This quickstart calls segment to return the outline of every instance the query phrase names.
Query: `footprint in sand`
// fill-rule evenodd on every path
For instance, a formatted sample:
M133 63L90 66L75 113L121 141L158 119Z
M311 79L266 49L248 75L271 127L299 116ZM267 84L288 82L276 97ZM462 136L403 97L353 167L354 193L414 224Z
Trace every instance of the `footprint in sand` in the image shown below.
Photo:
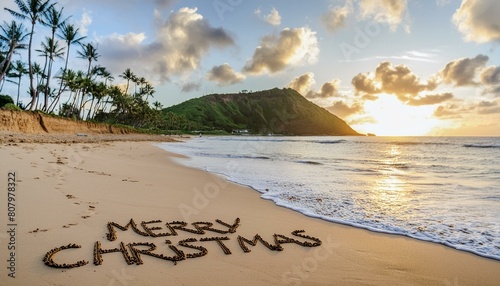
M29 232L29 233L33 233L44 232L48 231L48 229L40 229L38 228L34 230Z
M87 173L88 173L104 176L111 176L113 175L104 172L92 171L87 171Z
M79 224L76 223L69 223L71 224L64 225L63 228L70 228L71 226L75 226Z

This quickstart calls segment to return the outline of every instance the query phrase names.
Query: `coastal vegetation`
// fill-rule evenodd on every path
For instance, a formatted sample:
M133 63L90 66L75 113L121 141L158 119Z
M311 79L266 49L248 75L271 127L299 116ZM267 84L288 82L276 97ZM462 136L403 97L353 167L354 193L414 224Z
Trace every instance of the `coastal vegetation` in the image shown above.
M229 133L300 135L360 135L349 126L341 119L309 101L293 89L276 89L250 93L244 92L232 94L214 94L189 100L183 103L164 109L164 113L167 117L175 114L183 116L196 127L202 130L223 130Z
M71 15L65 15L63 7L49 0L14 0L17 9L3 8L16 18L10 22L0 23L0 93L5 84L17 85L17 92L6 97L14 98L7 107L10 110L23 109L72 119L128 126L144 131L157 133L200 132L215 134L241 133L262 134L311 135L360 135L338 117L310 102L292 89L275 89L251 93L245 91L237 94L215 94L202 97L165 109L159 101L151 102L155 95L155 88L147 79L136 74L129 68L116 76L122 80L115 84L116 78L106 67L99 65L100 55L97 44L87 41L75 24L71 23ZM20 50L27 50L27 63L21 55ZM45 37L41 43L34 43L34 39L40 38L38 33ZM29 97L29 103L19 99ZM76 70L73 65L85 68ZM22 80L28 78L29 84Z
M160 111L163 106L158 102L149 103L154 96L155 89L144 77L138 76L128 69L118 76L126 80L126 87L112 82L116 79L107 68L98 64L100 56L97 45L91 42L86 42L86 37L81 35L76 25L71 23L71 16L65 15L63 8L56 3L49 0L15 0L18 9L3 8L17 20L0 23L0 92L6 83L17 85L17 94L9 96L16 99L14 103L22 109L47 113L75 119L128 125L138 128L150 128L154 126L166 126ZM86 61L86 70L73 70L71 65L75 60ZM34 36L37 32L46 35L45 39L39 44L33 42ZM27 50L27 62L16 58L21 50ZM26 104L19 100L23 92L29 95L30 101ZM29 86L25 89L22 82L26 76L29 80ZM59 70L54 70L57 65L61 66Z

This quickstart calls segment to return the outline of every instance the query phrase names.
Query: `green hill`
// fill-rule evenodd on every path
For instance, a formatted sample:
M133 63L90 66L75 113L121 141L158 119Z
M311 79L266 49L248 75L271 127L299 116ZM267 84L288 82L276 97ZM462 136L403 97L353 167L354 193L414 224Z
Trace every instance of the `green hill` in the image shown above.
M162 110L166 116L169 112L185 117L191 121L196 122L200 128L206 130L219 129L231 132L236 129L246 129L253 133L267 134L268 133L288 135L362 135L355 131L341 119L306 99L293 89L273 89L252 93L226 94L215 94L189 100L185 102Z

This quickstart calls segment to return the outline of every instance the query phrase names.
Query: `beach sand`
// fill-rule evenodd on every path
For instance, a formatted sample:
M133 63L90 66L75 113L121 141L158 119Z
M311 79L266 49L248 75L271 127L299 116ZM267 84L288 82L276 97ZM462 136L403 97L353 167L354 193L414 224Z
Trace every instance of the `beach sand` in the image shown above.
M177 155L166 152L155 146L153 142L104 142L98 140L92 143L72 143L48 144L4 142L0 146L1 221L0 285L346 285L500 285L500 262L432 243L424 242L400 236L381 234L311 218L261 199L259 192L229 182L216 175L178 165L171 159ZM153 243L158 247L154 252L172 256L176 254L167 246L166 239L186 253L195 253L199 250L177 246L178 241L194 237L197 241L190 244L206 247L208 255L175 263L142 254L142 265L128 265L120 252L102 254L102 265L93 265L94 244L99 241L104 249L120 248L120 243ZM153 237L137 234L131 228L127 231L116 229L117 240L107 240L108 221L124 226L133 218L142 232L141 221L161 220L145 226L162 228L151 232L170 232L165 223L177 221L214 223L213 228L229 229L214 220L219 219L233 225L237 217L241 222L235 233L222 234L210 231L202 235L176 229L178 236ZM273 234L280 234L301 241L315 242L290 234L296 230L305 230L305 234L322 240L322 246L310 247L293 243L282 244L283 251L272 251L259 242L256 246L247 246L252 252L244 253L238 242L238 235L251 239L257 234L270 243L274 243ZM15 278L8 277L10 253L6 251L12 239L7 227L6 192L8 172L15 172L16 177ZM87 265L71 269L59 269L46 266L42 260L51 249L70 244L81 244L81 248L60 251L53 256L54 262L71 264L81 260L89 261ZM222 243L233 253L227 256L216 241L200 242L201 237L229 237ZM143 246L136 249L148 249Z

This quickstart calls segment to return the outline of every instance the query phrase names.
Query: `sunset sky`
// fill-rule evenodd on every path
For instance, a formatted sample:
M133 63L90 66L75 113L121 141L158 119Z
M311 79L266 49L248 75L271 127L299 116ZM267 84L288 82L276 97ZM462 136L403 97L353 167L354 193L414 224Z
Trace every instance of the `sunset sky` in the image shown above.
M355 0L349 1L245 0L178 1L173 0L139 1L92 0L78 1L60 0L59 4L65 7L65 12L87 37L86 41L96 43L100 54L98 64L106 67L116 76L115 85L120 83L119 75L127 68L153 82L156 88L155 99L168 106L210 93L224 93L286 87L294 88L307 98L342 118L359 132L381 135L469 135L500 136L500 0ZM0 7L18 8L11 0L0 0ZM86 60L74 58L71 63L85 70ZM35 45L48 29L39 27ZM0 19L10 21L11 16L2 9ZM6 84L3 94L16 88L12 84Z

